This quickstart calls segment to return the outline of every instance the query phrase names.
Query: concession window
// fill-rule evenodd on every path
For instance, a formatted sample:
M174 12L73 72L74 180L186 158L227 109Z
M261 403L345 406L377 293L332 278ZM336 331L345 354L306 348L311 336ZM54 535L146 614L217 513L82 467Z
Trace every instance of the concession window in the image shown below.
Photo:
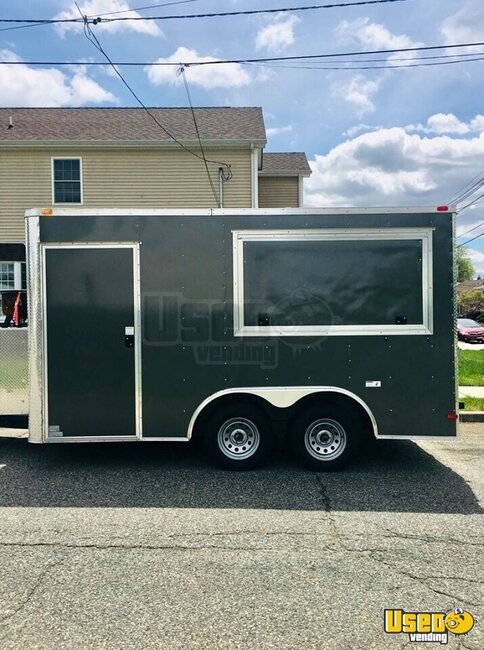
M432 334L432 229L382 229L288 230L268 230L234 231L234 328L236 336L274 336L424 334Z

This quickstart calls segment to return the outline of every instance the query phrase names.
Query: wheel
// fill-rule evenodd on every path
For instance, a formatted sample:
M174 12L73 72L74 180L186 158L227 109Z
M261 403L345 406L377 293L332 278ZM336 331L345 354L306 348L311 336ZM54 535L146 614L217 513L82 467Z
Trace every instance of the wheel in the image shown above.
M272 447L272 433L269 419L262 410L251 404L240 403L221 407L208 420L204 435L207 450L214 461L224 469L235 470L243 470L252 469L261 464L267 457Z
M355 413L338 405L321 403L310 407L308 410L297 416L292 426L291 433L293 446L297 454L308 468L318 471L333 471L341 468L348 462L358 448L360 440L359 422Z

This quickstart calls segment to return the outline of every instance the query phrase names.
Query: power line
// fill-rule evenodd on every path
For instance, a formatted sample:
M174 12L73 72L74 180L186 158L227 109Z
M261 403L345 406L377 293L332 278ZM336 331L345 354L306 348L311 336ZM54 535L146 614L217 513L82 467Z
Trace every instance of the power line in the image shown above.
M480 199L484 198L484 193L482 193L473 200L460 208L459 211L460 212L461 212L465 209L477 203Z
M458 194L455 198L451 199L450 203L461 203L481 189L484 185L484 174L481 173L472 179Z
M407 2L411 0L356 0L351 2L290 7L227 12L160 16L120 17L98 21L94 18L94 24L101 22L135 21L144 20L150 21L155 20L188 19L241 16L245 16L263 14L271 14L315 10L339 8L402 2ZM48 24L71 23L84 23L84 15L82 18L42 19L0 19L0 22L11 23L43 23Z
M129 9L94 15L88 16L91 19L119 14L123 13L136 12L148 9L157 8L168 6L184 4L195 2L199 2L201 0L177 0L174 1ZM22 24L11 27L1 28L0 32L15 30L38 26L43 26L51 24L55 20L43 19L38 22L31 22L28 24ZM72 22L81 22L80 19L72 19ZM6 22L1 20L0 20L0 22Z
M469 243L478 239L483 236L484 236L484 232L474 237L459 245L455 248L460 248L465 246Z
M195 2L199 2L201 0L176 0L174 1L133 8L100 14L87 16L89 18L102 17L106 16L115 15L119 14L145 10L154 8L158 8L175 5L186 4Z
M469 62L483 61L484 57L475 57L477 58L472 58L449 61L443 61L427 63L420 63L396 65L355 66L304 66L300 65L288 66L269 65L261 63L257 65L274 69L314 70L350 70L377 70L396 69L437 66L455 64Z
M84 32L86 37L103 56L105 57L109 64L133 97L155 123L168 137L189 154L203 161L206 166L208 162L215 164L220 165L227 169L227 181L231 176L230 164L224 162L207 159L204 154L201 155L192 150L175 137L170 131L168 131L150 110L142 101L124 78L102 46L98 38L92 31L92 30L86 18L84 25ZM216 204L218 201L215 191L214 193ZM77 9L79 8L76 2Z
M484 225L484 222L481 222L481 223L474 227L466 231L457 237L458 238L460 238L481 227Z
M218 203L220 208L221 197L217 197L217 195L212 178L210 172L204 150L201 138L195 113L192 102L188 84L185 74L185 69L180 66L179 73L183 80L191 113L199 144L200 149L203 159L206 172L209 182L216 204Z
M112 64L116 66L176 66L191 67L209 65L231 64L235 63L243 64L267 63L280 61L326 59L354 56L368 56L380 54L393 54L405 52L432 51L446 49L455 49L467 47L484 47L484 41L475 43L467 43L433 46L426 46L407 48L397 48L385 50L360 51L307 55L299 55L245 59L241 58L235 59L216 59L212 61L189 61L171 62L165 61L143 62L131 62L127 61L113 62ZM105 65L105 62L65 61L19 61L0 61L0 65L22 65L67 66L77 65L94 66ZM475 55L480 55L484 53L476 51ZM457 54L452 56L462 56Z

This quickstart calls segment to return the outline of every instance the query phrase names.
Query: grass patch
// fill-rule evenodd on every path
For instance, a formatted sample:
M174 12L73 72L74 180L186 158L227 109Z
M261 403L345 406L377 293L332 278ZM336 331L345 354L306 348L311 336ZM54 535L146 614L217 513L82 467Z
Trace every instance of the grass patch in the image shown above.
M484 386L484 350L459 350L459 385L464 386Z
M466 397L461 399L461 401L464 401L465 407L464 411L484 411L484 398L476 397Z

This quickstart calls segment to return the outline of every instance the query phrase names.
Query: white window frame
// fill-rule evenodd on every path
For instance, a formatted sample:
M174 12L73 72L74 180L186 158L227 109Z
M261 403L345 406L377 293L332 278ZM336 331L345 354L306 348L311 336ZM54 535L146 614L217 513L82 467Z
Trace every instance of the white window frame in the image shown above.
M52 156L51 159L51 183L52 201L52 205L57 205L74 206L83 205L83 162L82 157L76 156ZM79 160L80 178L80 203L75 203L70 202L68 203L55 201L55 185L54 162L57 160Z
M233 231L234 336L264 337L273 336L322 336L377 335L429 335L433 333L433 295L432 228L392 228L384 229L371 228L365 229L272 230L259 230ZM418 240L422 242L422 306L423 322L419 324L322 325L284 326L260 326L246 325L244 321L244 258L243 251L245 242L296 241L358 241L362 239L378 241L411 240Z
M0 260L0 265L5 264L14 265L14 287L7 289L0 289L3 291L18 291L22 290L22 274L21 270L22 266L21 265L26 263L22 261Z

